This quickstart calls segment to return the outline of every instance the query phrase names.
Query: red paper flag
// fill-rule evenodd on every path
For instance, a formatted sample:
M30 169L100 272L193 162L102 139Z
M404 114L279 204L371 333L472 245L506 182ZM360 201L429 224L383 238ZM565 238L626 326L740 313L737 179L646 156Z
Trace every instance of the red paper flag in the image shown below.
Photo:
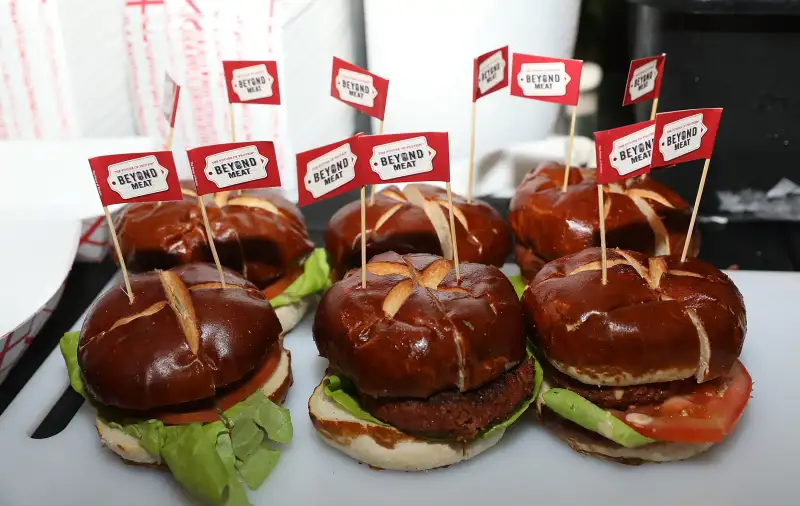
M514 53L512 62L511 83L511 95L567 105L577 105L579 96L579 88L583 62L579 60L555 58L524 54Z
M424 132L420 133L386 134L382 135L362 136L354 140L356 160L356 171L360 173L363 179L362 184L375 184L407 182L441 181L446 182L450 180L449 142L447 133Z
M180 92L180 87L171 77L168 73L165 74L164 93L162 99L162 112L170 127L170 128L174 128Z
M595 132L595 136L597 172L597 181L601 184L612 183L623 179L649 173L654 141L655 121L646 121L638 123L604 131Z
M353 140L358 139L359 135L331 144L297 154L298 204L304 206L342 194L365 185L363 178L364 171L356 171L356 157L353 151Z
M657 167L685 162L694 160L711 158L723 108L706 108L660 113L656 115L654 137L657 149L653 152L651 167Z
M473 102L485 96L508 86L508 77L509 73L508 58L508 46L507 46L485 53L479 56L474 60L473 83Z
M195 148L187 151L190 164L198 195L203 195L223 191L273 187L277 187L281 185L274 144L267 141L257 141L211 145Z
M384 118L389 81L334 56L331 81L331 96L370 116L383 120Z
M660 91L663 75L666 55L662 55L637 59L631 62L627 79L622 105L625 106L641 101L654 99L660 96Z
M182 194L172 153L168 151L109 155L90 158L89 162L101 201L104 206L127 203L140 202L182 200Z
M280 105L281 101L277 65L275 61L222 61L228 94L229 103Z

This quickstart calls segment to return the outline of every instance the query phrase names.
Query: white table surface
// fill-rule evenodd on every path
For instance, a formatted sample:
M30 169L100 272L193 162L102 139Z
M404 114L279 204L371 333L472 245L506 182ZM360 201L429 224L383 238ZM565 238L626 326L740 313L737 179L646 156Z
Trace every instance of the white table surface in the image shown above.
M734 435L701 457L686 462L629 467L578 455L526 417L517 422L497 446L469 462L421 474L370 470L327 446L317 437L307 414L307 399L324 372L324 360L318 358L310 333L310 316L285 340L292 353L295 382L287 400L294 422L294 440L284 451L280 463L264 485L251 496L255 505L345 505L349 506L482 505L700 506L800 505L800 473L797 466L800 444L797 428L800 411L796 372L800 353L800 273L735 272L730 274L743 292L747 306L749 328L742 359L754 379L754 394ZM93 424L94 412L85 404L63 432L45 441L28 438L67 385L66 369L56 349L0 418L0 506L61 505L151 506L194 504L167 473L123 465L118 458L100 447Z

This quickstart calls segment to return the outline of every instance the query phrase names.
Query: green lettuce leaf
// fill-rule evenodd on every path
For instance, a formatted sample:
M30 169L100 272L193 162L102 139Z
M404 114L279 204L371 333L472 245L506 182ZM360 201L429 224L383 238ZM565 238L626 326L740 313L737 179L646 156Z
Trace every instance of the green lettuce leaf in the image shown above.
M182 425L165 425L159 420L114 421L102 420L109 425L137 439L145 450L168 467L177 481L192 494L215 506L251 506L244 485L255 490L265 481L278 462L280 451L271 447L270 443L288 444L294 435L289 411L270 401L260 389L253 394L223 413L220 421ZM85 388L77 362L78 333L68 333L60 340L60 348L66 364L72 388L86 397Z
M80 371L77 354L78 350L78 345L80 334L79 332L67 332L61 339L59 343L60 350L65 361L67 367L70 384L74 391L81 395L82 397L87 398L85 387Z
M343 409L358 419L379 425L389 427L389 425L375 418L360 406L359 402L351 392L354 392L354 387L350 381L336 375L328 375L323 382L323 390L325 395L331 399ZM530 398L522 402L515 412L503 421L484 430L479 437L489 437L497 431L511 425L527 410L537 397L543 378L543 371L530 350L528 350L528 355L534 360L535 370L535 379L534 390Z
M340 377L336 375L329 375L324 379L323 386L323 390L325 395L330 398L342 408L356 418L382 426L388 427L390 426L374 417L361 407L357 399L349 393L354 391L354 387L348 379Z
M656 441L640 434L609 412L592 403L576 393L569 390L558 388L553 388L546 391L541 397L546 406L559 415L579 425L627 448L633 448L655 442Z
M526 284L521 275L516 275L512 276L507 276L511 282L517 294L517 296L521 298L524 291L526 287Z
M301 300L309 295L326 290L331 285L330 274L330 270L327 260L325 250L321 248L317 248L306 260L303 266L305 271L280 295L270 300L271 305L275 308L292 304Z

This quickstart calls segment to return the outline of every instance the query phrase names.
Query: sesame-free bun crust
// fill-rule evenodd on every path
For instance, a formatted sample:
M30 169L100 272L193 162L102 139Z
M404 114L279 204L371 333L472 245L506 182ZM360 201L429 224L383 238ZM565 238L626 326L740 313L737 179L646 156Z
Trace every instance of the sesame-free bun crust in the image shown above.
M229 271L225 272L226 288L222 289L217 268L208 264L192 264L168 270L135 275L129 279L136 300L131 304L122 289L110 289L92 306L82 328L78 348L78 361L87 390L94 400L104 405L134 411L145 411L213 398L218 389L237 383L261 367L267 356L280 351L281 324L265 295L251 283Z
M434 255L385 253L372 258L367 265L366 288L361 288L361 270L351 271L344 279L334 284L323 296L318 307L313 327L313 337L321 356L328 359L332 370L350 379L361 393L376 398L426 398L446 390L468 391L488 383L526 358L524 321L519 300L509 279L496 267L470 263L460 263L460 282L456 278L453 262Z
M365 216L367 235L367 258L384 252L393 251L401 254L414 253L429 253L453 259L453 250L449 224L449 208L447 194L444 189L429 184L408 184L401 190L392 185L375 194L375 201L367 206ZM478 199L469 202L465 198L453 193L454 221L459 257L462 262L475 262L502 267L511 250L511 232L501 215L490 205ZM332 217L325 234L325 247L329 257L333 279L340 279L349 269L361 267L361 248L360 201L354 201L343 207Z
M272 189L252 189L248 190L224 191L202 197L221 265L237 272L263 290L292 275L313 250L313 244L309 238L304 219L298 207ZM184 199L180 201L135 203L125 206L115 221L121 250L127 267L131 272L144 272L156 269L169 269L179 265L213 261L194 185L191 181L181 181Z
M469 442L437 442L424 440L401 432L396 429L358 419L341 408L324 394L322 381L315 389L309 400L309 414L314 427L326 443L360 462L379 469L406 471L423 471L447 466L470 459L495 445L503 435L504 430L500 430L486 438L479 438Z
M715 379L730 370L741 352L747 327L745 308L741 293L725 274L707 263L692 258L681 264L679 256L650 257L640 253L614 249L607 250L607 285L601 283L601 249L594 248L547 263L526 289L522 301L537 348L556 369L585 384L604 386L627 386L680 380L693 377L700 383Z
M527 281L547 262L600 244L596 169L570 168L567 193L562 192L565 166L553 162L545 163L528 173L519 186L510 204L509 220L516 240L516 258ZM691 213L689 206L682 198L668 187L650 177L644 179L637 177L604 186L605 223L607 246L639 251L651 255L665 255L681 253ZM696 256L700 245L699 234L695 228L689 252L691 256Z

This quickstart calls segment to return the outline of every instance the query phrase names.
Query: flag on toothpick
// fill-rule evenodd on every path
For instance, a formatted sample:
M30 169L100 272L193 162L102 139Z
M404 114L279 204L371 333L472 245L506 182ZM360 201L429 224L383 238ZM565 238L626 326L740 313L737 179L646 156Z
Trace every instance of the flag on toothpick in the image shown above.
M627 106L642 101L658 99L660 95L661 83L663 77L666 55L661 55L642 58L631 61L624 94L622 106Z
M223 191L272 187L281 186L280 176L273 142L257 141L202 146L187 151L188 156L198 195L203 195Z
M656 115L654 137L657 149L653 153L651 166L654 168L662 166L676 164L694 160L711 158L722 112L722 108L706 108L660 113Z
M511 95L526 98L575 106L579 102L580 80L583 62L579 60L547 57L518 53L514 53L512 60L511 85Z
M562 187L562 192L566 193L568 188L578 101L580 96L580 82L583 61L579 60L546 57L526 54L514 53L512 61L511 90L512 95L521 97L573 106L565 159L565 169Z
M449 142L447 133L431 132L422 133L409 133L362 136L354 140L357 171L362 172L366 184L380 184L387 183L437 181L450 182Z
M356 171L356 157L353 151L353 142L360 136L355 136L344 140L297 154L298 205L303 206L339 195L366 185L363 176L363 171Z
M101 201L103 206L140 202L182 200L183 198L173 156L170 151L108 155L91 158L89 162Z
M356 160L356 171L362 174L367 184L434 181L445 181L448 198L450 236L453 244L453 257L457 281L460 280L460 267L458 255L450 178L449 142L447 133L435 132L392 134L359 137L354 140ZM362 261L364 257L364 244L362 240ZM361 276L365 276L363 264ZM363 193L362 195L362 212L363 210Z
M368 115L383 121L385 112L388 91L389 81L334 56L331 77L331 96Z
M201 146L187 151L191 170L196 186L198 207L200 208L211 252L219 274L222 287L226 288L224 273L215 245L205 205L201 196L211 193L280 186L280 176L273 142L257 141Z
M175 125L175 120L177 112L179 97L181 88L172 78L168 73L165 74L164 93L162 99L162 112L171 129L173 129Z
M485 53L474 59L473 74L473 103L485 96L507 87L509 82L508 45L504 47Z
M276 61L222 61L229 103L280 105L281 100L277 66Z
M604 131L595 132L595 137L597 172L597 180L599 184L608 184L627 178L650 173L655 127L655 121L646 121L638 123Z
M107 206L118 204L140 202L183 200L183 195L180 186L173 156L170 151L110 155L95 157L88 160L103 208L117 256L130 304L135 302L125 262L119 243L115 226Z

